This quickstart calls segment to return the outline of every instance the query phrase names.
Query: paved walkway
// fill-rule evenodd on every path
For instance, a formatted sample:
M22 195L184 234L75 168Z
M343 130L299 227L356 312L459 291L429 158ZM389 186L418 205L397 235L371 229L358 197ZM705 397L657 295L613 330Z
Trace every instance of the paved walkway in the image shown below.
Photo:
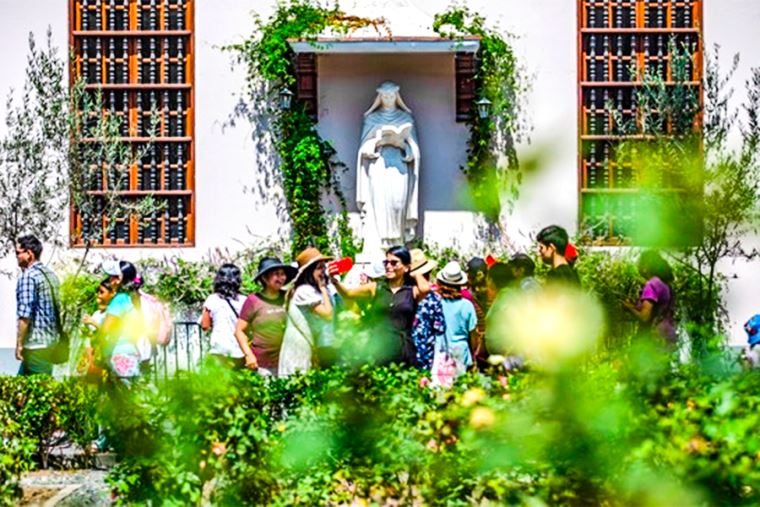
M105 483L106 471L92 470L63 471L47 470L27 473L21 480L21 486L23 490L23 497L18 505L24 506L57 507L103 507L112 505L109 486Z

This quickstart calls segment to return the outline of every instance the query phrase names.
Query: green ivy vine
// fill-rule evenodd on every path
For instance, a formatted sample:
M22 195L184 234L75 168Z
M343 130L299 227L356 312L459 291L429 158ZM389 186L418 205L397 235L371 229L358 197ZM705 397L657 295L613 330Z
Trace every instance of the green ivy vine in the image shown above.
M343 255L351 255L359 250L348 222L347 203L336 175L347 167L335 158L335 149L317 133L315 120L306 113L303 105L294 100L291 109L286 111L270 108L270 113L274 115L275 145L280 158L280 169L283 175L284 189L293 230L293 250L297 251L311 245L327 250L335 246L330 239L328 221L322 202L324 191L332 192L342 210L337 219L337 244ZM276 102L278 92L285 87L292 89L296 83L292 49L289 44L289 39L312 40L327 30L337 33L347 33L366 26L373 26L378 30L384 21L348 16L336 5L330 8L324 7L314 0L289 0L278 5L275 11L266 21L256 17L254 34L243 43L229 46L247 67L250 98L255 101L265 99L271 104ZM266 97L262 97L256 86L262 79L269 83Z
M466 36L476 36L480 38L475 79L477 98L487 98L491 103L491 115L483 120L475 113L468 122L470 133L467 164L462 168L469 180L473 201L490 221L497 221L501 210L500 197L502 190L507 190L508 204L510 211L519 195L519 186L523 179L514 145L523 135L526 127L522 120L522 98L527 87L511 45L499 31L488 27L485 18L465 7L455 6L434 17L433 30L442 37L453 39L461 39ZM506 164L501 161L502 157L506 157Z
M468 123L470 134L467 164L463 168L470 184L474 202L490 221L497 221L500 213L500 189L508 189L510 208L517 196L521 177L514 144L521 134L519 98L525 87L512 48L499 32L487 27L484 18L464 7L454 7L434 17L433 30L441 36L454 39L469 35L481 37L476 78L477 96L488 98L492 104L492 115L483 120L475 114ZM315 120L306 113L302 104L294 101L290 110L282 111L272 106L268 111L274 118L274 143L278 153L288 210L293 230L293 249L297 251L311 244L325 250L335 246L329 235L329 224L321 202L325 192L332 192L341 208L337 223L337 245L345 256L353 254L359 250L348 222L347 203L337 176L347 167L337 159L335 149L317 133ZM390 34L383 19L370 19L346 15L336 3L333 7L324 7L316 0L289 0L279 4L267 21L255 16L255 33L242 43L229 46L247 68L250 100L276 104L278 92L285 87L292 89L296 83L293 54L289 41L293 39L313 41L322 33L346 34L357 29L372 26L381 34L381 29ZM501 162L500 157L506 157L506 165ZM263 81L268 85L262 88L258 86Z

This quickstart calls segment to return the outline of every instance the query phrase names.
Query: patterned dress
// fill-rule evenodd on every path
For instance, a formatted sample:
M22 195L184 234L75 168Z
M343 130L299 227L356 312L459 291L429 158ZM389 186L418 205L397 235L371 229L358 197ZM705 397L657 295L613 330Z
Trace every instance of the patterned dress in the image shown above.
M419 303L413 324L412 331L412 338L416 351L415 367L422 369L429 369L432 367L435 350L436 337L445 335L446 329L446 325L442 305L442 299L440 295L432 291Z

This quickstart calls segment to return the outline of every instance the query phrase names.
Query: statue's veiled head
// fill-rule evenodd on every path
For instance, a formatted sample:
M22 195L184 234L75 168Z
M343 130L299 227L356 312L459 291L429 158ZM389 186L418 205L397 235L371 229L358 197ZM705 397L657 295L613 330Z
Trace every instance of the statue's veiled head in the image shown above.
M381 107L386 110L394 110L398 108L410 113L412 112L406 105L400 95L400 86L392 81L385 81L378 86L377 90L377 96L373 104L365 113L366 116Z

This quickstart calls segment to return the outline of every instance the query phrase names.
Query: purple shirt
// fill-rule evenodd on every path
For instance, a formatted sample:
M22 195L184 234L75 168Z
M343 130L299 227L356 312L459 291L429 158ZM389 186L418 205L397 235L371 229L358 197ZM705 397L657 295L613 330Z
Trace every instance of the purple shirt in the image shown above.
M674 344L677 340L674 319L674 306L671 288L665 283L657 277L652 277L647 281L642 290L638 306L640 309L644 301L650 301L653 305L650 323L651 328L656 331L663 338L669 342Z

